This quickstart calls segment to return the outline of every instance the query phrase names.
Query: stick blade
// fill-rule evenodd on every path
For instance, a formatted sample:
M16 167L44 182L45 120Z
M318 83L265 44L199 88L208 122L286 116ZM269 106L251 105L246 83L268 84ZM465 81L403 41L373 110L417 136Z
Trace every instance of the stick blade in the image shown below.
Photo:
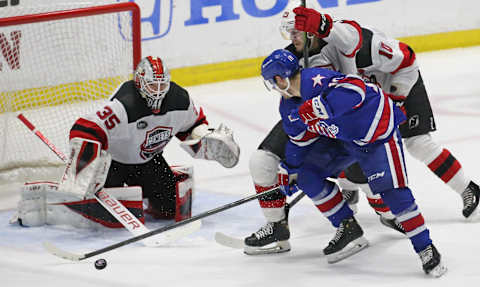
M216 232L215 235L215 241L219 244L228 247L236 249L243 249L245 245L243 239L236 238L225 234L220 232Z
M84 255L80 255L69 252L61 249L57 247L53 244L49 242L43 242L43 246L49 253L58 257L72 261L78 261L82 260L86 258Z

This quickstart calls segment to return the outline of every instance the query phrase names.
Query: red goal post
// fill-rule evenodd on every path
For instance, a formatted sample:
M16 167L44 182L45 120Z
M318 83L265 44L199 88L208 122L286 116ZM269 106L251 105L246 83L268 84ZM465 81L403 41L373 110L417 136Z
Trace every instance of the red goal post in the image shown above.
M50 151L34 138L16 118L17 113L23 113L61 150L67 153L68 143L68 131L77 117L94 109L104 100L110 96L121 83L132 78L133 70L141 58L141 28L140 10L137 4L130 2L125 2L97 6L66 9L58 11L43 11L36 13L29 9L26 15L0 18L0 184L11 181L46 179L57 176L64 164Z

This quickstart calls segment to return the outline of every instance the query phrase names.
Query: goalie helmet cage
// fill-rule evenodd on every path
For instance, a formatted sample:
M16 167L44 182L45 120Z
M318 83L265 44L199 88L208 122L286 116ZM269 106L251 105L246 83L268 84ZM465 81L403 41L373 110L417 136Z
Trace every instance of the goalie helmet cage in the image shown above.
M75 120L82 114L93 111L125 81L132 79L133 71L141 56L140 8L134 2L127 2L93 6L58 10L59 5L51 6L58 11L46 11L45 5L39 7L39 13L32 12L33 7L28 7L27 14L9 17L0 18L0 184L60 178L64 163L35 137L15 116L20 113L24 113L48 139L64 153L68 153L68 133Z

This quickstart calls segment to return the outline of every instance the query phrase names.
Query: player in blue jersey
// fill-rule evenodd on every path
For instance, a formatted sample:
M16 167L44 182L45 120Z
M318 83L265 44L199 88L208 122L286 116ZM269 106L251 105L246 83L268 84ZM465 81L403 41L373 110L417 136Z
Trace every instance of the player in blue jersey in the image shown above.
M353 21L335 21L333 28L322 38L316 37L310 38L309 53L309 67L324 67L347 74L357 73L355 62L355 57L361 45L352 44L362 40L357 31L361 28ZM289 139L283 129L281 121L278 121L261 141L258 147L250 156L249 169L256 192L260 193L275 187L277 183L277 168L279 163L284 157L285 144ZM371 193L362 172L350 172L359 164L355 164L345 170L336 181L340 185L342 194L354 211L359 198L358 193L359 187L366 194L369 204L379 216L380 222L388 227L403 233L403 229L380 196ZM291 1L282 14L280 29L282 36L290 41L290 45L284 47L298 57L300 66L303 66L303 51L305 43L304 33L295 29L295 14L292 10L300 5L300 1ZM283 222L288 225L286 198L280 191L260 198L259 203L267 222ZM267 252L263 249L261 253ZM343 175L348 176L348 180Z
M299 190L307 194L319 209L338 230L324 251L328 261L332 263L345 258L342 253L354 253L367 245L366 241L363 237L363 232L355 219L351 210L342 198L335 183L328 181L327 177L336 175L353 162L358 162L373 193L379 194L401 223L415 250L421 258L424 271L428 274L438 277L447 271L441 260L441 256L433 244L421 213L409 188L405 167L402 142L398 127L406 118L400 109L375 85L366 83L358 76L346 75L333 71L320 68L309 68L300 70L297 57L285 50L276 50L263 61L262 68L262 75L268 88L278 91L282 96L280 106L283 128L289 138L285 148L285 158L279 166L278 183L285 194L290 195ZM255 241L266 240L254 234L245 240L246 245L255 245ZM269 237L274 242L276 237L274 231Z

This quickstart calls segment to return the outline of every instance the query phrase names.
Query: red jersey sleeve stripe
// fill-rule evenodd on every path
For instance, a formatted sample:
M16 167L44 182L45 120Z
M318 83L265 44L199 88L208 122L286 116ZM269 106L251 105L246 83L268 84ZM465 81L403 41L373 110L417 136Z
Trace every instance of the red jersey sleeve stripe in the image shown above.
M364 81L362 79L355 77L348 76L338 81L338 83L348 83L354 85L355 85L361 88L365 91L366 89Z
M400 69L411 66L415 61L416 57L415 53L411 50L407 44L400 42L399 45L401 52L402 50L403 55L403 59L399 66L398 65L397 69L390 73L393 74L397 73Z

